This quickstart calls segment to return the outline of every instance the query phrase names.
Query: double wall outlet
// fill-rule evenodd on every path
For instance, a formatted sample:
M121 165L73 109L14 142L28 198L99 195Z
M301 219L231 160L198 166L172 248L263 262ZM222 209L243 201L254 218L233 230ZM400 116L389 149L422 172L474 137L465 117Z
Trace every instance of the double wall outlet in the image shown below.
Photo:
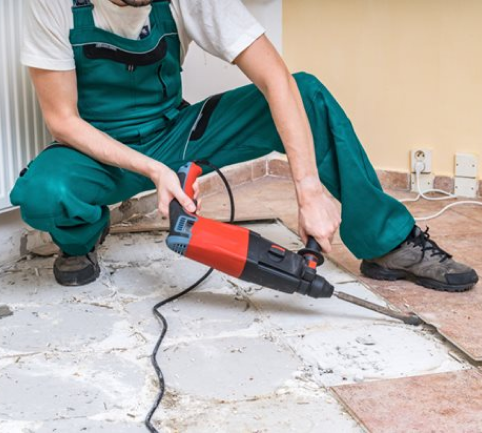
M474 198L476 197L477 189L478 161L477 155L457 153L455 157L455 182L454 189L455 195L463 197Z

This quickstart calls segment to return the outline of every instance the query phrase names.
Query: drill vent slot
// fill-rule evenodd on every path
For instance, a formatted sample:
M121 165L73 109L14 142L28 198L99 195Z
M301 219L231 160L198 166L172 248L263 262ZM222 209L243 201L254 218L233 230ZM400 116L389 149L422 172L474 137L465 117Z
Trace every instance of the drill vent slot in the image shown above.
M194 224L195 220L193 218L185 217L187 216L183 216L179 218L175 228L176 231L180 233L184 233L189 234L191 231L191 229Z
M173 244L171 248L174 252L179 254L183 256L186 250L187 245L183 244Z

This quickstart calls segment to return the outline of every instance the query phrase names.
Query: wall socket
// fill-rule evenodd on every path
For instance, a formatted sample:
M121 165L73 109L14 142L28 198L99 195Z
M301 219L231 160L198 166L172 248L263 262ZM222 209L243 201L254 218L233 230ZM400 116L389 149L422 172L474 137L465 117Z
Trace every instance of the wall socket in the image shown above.
M419 161L424 164L424 170L420 173L427 174L432 172L432 150L424 148L419 148L411 151L411 172L414 173L416 172L416 165Z

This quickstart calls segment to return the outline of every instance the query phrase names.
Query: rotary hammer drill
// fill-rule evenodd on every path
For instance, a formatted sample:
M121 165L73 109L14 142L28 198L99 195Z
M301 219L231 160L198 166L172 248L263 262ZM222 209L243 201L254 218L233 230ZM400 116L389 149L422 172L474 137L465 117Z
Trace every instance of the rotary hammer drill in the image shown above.
M215 269L242 280L287 293L298 293L315 298L327 298L333 295L334 287L321 276L316 273L316 268L324 262L319 244L311 237L306 247L295 253L264 238L254 231L241 227L208 219L185 211L176 199L170 203L170 231L167 240L168 247L177 253ZM190 198L194 197L193 184L202 173L202 168L193 161L180 168L178 175L183 189Z

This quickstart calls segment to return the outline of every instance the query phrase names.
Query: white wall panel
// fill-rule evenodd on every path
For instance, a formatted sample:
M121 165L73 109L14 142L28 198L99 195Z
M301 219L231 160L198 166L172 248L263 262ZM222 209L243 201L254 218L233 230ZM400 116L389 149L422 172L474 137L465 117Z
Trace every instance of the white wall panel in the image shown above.
M0 0L0 210L10 207L8 195L20 170L31 160L50 139L49 135L45 127L26 68L20 65L21 32L23 27L23 5L25 0Z

